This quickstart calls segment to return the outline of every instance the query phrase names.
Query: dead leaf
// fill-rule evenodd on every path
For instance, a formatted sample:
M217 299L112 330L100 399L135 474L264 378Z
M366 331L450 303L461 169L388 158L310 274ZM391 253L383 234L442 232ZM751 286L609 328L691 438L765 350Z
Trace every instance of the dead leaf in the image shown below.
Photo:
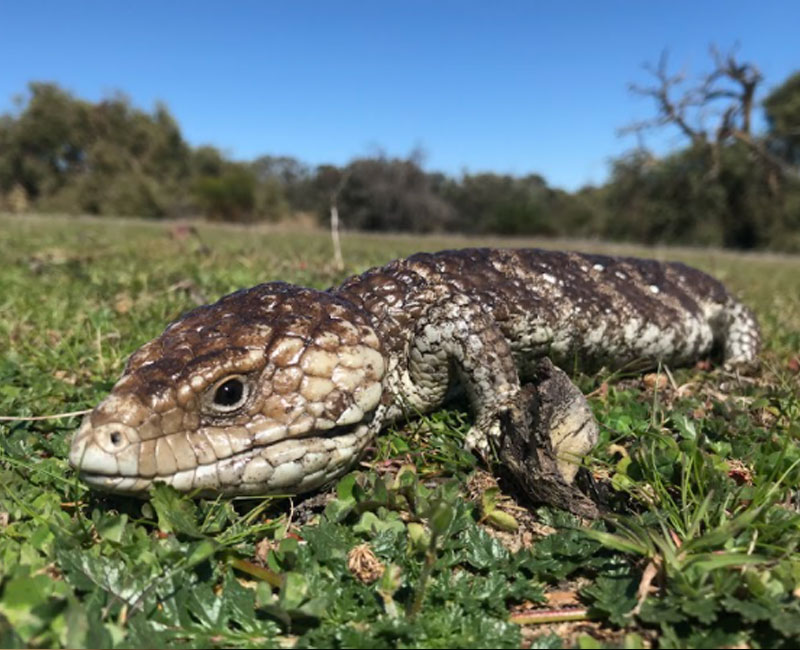
M661 564L661 560L660 556L654 556L647 565L644 571L639 585L637 591L637 604L626 616L633 617L638 615L646 599L650 593L654 592L655 588L652 584L659 573Z
M372 583L383 575L385 568L366 542L353 548L348 554L348 561L347 566L351 573L361 582L367 584Z
M645 387L649 389L657 388L659 390L663 390L667 388L668 382L666 375L658 373L647 373L642 379Z
M255 557L261 564L266 565L267 563L268 555L274 544L266 537L256 544L255 551Z
M123 315L129 312L133 306L134 302L130 295L126 293L120 293L116 295L114 303L114 310L119 314Z
M729 459L727 462L729 467L728 472L728 476L734 480L739 485L745 484L750 485L752 484L752 472L741 460L735 459Z

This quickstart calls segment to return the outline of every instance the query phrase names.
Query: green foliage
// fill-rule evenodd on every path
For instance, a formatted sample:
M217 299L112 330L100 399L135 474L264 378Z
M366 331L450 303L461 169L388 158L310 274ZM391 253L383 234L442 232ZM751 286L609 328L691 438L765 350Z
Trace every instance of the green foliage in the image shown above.
M253 214L255 202L256 179L252 172L242 166L226 164L226 168L217 176L201 176L195 181L194 192L204 213L212 220L233 221L243 221Z
M44 212L155 217L205 217L211 220L241 222L274 221L302 213L314 214L326 225L334 202L345 227L352 230L434 232L600 238L656 244L666 243L800 251L800 140L798 135L800 75L795 74L771 92L764 103L769 132L741 139L726 137L715 147L701 137L688 146L659 159L636 151L613 161L611 179L601 188L585 187L571 194L551 187L536 174L518 177L493 173L467 174L457 178L424 171L419 151L401 159L380 155L356 159L342 168L330 165L310 166L288 156L262 156L251 162L232 162L213 146L188 147L175 120L162 104L149 113L134 107L121 94L94 103L76 98L54 84L32 83L15 112L0 116L0 208L17 213ZM754 153L759 147L784 163L782 170Z
M626 425L621 413L640 411L646 403L632 394L612 393L599 418L617 435L616 444L626 444L626 455L614 465L611 485L628 496L629 512L608 517L608 529L585 530L587 536L608 548L641 559L640 572L624 566L617 577L601 577L584 591L604 618L625 628L635 620L646 626L659 627L661 645L668 647L704 647L756 642L759 646L786 647L795 633L782 626L795 616L797 580L800 515L784 505L794 493L800 476L800 454L796 437L778 439L753 424L752 416L769 403L757 389L738 386L738 406L722 404L703 417L685 415L700 408L700 397L689 397L666 412L653 398L651 417L640 419L636 430ZM787 413L790 428L796 422L797 396L791 391L774 394L778 412ZM658 597L639 592L642 576L648 572ZM743 452L748 472L745 480L733 470L738 454ZM639 405L631 410L631 400Z
M796 166L800 165L800 72L796 72L777 87L772 90L763 103L769 128L770 144L774 151L790 164Z
M133 108L125 97L117 96L94 104L76 99L53 84L31 83L29 96L17 116L5 116L0 125L0 140L4 144L0 158L0 193L7 194L21 190L24 207L46 211L103 214L125 214L157 217L176 213L185 194L185 186L188 175L188 149L173 118L164 106L157 106L152 115Z
M475 232L494 232L502 234L555 234L555 229L548 203L552 190L549 190L543 178L539 176L530 176L523 178L517 178L486 173L477 175L464 175L460 183L454 184L449 188L449 196L466 223L470 225L469 230Z
M722 245L724 234L719 221L724 209L724 197L717 186L708 182L703 156L700 152L688 150L659 161L638 152L615 162L606 197L611 217L606 226L609 236L615 239L625 239L653 244L666 242L689 243L704 245Z
M413 156L406 160L392 160L381 157L355 160L342 170L339 188L335 193L337 206L346 221L348 227L363 230L381 230L426 232L449 229L455 226L455 214L452 206L435 193L430 176L421 169L419 162ZM329 216L325 204L324 219Z
M795 234L800 221L800 216L792 207L800 198L800 183L787 178L782 194L776 194L769 184L764 171L741 142L722 147L717 175L712 175L706 150L689 148L658 160L641 153L632 154L615 162L611 181L604 190L610 216L603 233L614 239L643 242L651 244L672 243L740 248L765 248L796 250L799 243Z
M797 639L800 525L796 509L796 487L800 479L800 389L792 361L800 344L800 266L795 258L669 251L669 255L717 273L757 311L765 334L764 371L753 380L694 369L672 372L678 391L645 389L638 378L620 375L581 376L603 430L591 469L610 475L612 518L589 527L567 514L542 507L534 513L539 529L533 536L525 509L502 510L506 502L493 489L471 499L464 489L478 461L462 449L471 416L456 408L446 408L379 437L365 471L342 478L321 514L296 499L193 500L157 485L145 501L94 494L78 481L66 462L69 440L79 423L76 418L0 423L0 643L5 647L344 647L519 647L523 630L510 620L512 608L542 604L548 591L577 590L602 637L557 638L542 631L533 647L640 645L642 639L665 648L748 644L752 647L793 647ZM109 391L129 354L182 312L238 288L277 279L323 288L371 265L414 252L477 244L463 239L347 236L343 242L347 270L332 271L329 238L323 233L263 233L258 229L199 223L197 236L208 245L202 251L169 236L163 225L129 221L27 217L0 217L0 414L19 417L90 408ZM347 566L350 553L365 544L385 570L371 583ZM637 613L642 577L652 561L659 569Z
M183 139L176 121L163 105L157 105L151 114L132 107L128 99L120 95L93 103L78 99L53 84L31 83L28 97L21 101L17 115L4 115L0 121L0 202L13 211L23 212L32 210L78 214L127 215L149 217L176 217L204 213L211 218L239 221L279 217L286 209L281 188L269 183L260 183L248 164L231 163L212 147L202 147L193 152Z

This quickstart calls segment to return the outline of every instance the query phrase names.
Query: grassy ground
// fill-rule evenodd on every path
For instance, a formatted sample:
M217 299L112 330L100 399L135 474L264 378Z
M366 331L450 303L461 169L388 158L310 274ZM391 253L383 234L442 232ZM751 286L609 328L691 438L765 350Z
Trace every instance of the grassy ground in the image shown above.
M425 647L796 647L800 634L800 519L796 489L800 475L800 259L685 250L641 250L564 242L561 246L682 259L716 274L758 312L766 342L762 371L753 378L732 377L705 365L638 376L603 373L578 378L602 423L603 435L590 464L595 476L608 482L613 516L591 525L547 508L522 509L459 446L470 416L448 409L383 435L359 472L342 480L327 500L252 499L192 502L161 486L145 502L92 494L78 482L64 459L79 418L0 423L0 647L266 647L270 646ZM114 383L127 356L183 311L236 289L275 278L323 288L351 273L420 250L505 242L442 238L345 236L345 272L334 272L326 234L200 225L199 237L170 226L134 222L0 217L0 416L30 416L92 407Z

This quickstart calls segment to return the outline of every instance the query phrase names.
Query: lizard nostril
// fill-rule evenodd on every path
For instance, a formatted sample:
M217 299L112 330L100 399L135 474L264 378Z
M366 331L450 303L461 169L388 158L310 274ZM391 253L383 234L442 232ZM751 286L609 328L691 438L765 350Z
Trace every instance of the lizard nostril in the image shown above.
M110 433L110 440L113 445L117 445L121 443L122 437L120 433L116 431Z

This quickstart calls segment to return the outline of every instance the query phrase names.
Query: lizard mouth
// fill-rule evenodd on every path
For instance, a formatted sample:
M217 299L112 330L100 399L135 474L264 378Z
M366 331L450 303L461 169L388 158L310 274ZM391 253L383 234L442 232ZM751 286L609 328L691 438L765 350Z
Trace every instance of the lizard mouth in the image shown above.
M79 478L97 490L118 494L144 496L151 485L160 482L170 485L182 492L191 492L193 496L294 494L315 489L340 475L354 463L371 438L367 422L335 427L324 431L311 431L305 436L288 438L244 450L227 457L165 475L144 476L139 474L101 473L82 470L79 462L73 463L79 472Z

